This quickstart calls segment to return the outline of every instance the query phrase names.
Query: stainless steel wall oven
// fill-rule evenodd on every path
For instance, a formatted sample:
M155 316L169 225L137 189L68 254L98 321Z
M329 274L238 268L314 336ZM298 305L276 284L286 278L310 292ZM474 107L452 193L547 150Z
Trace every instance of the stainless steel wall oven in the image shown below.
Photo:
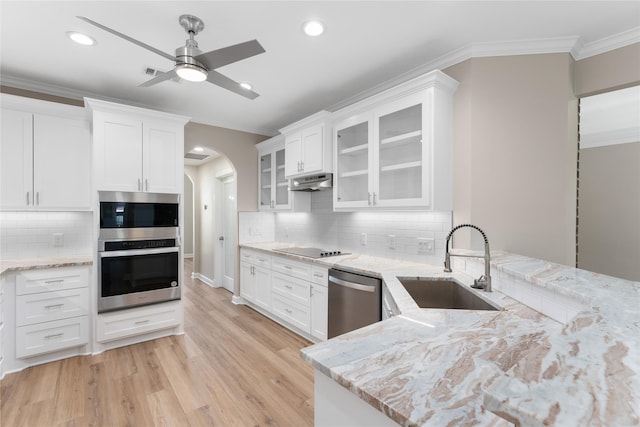
M100 210L100 227L98 245L98 313L178 299L181 297L180 238L178 213L179 209L179 195L172 194L110 192L99 192Z

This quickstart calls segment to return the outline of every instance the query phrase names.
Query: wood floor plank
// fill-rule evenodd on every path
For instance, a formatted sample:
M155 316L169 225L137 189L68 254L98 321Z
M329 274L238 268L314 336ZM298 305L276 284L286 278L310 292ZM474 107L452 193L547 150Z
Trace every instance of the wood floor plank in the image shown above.
M30 368L7 376L0 383L0 426L25 427L197 426L249 427L254 426L283 426L301 427L313 425L313 369L301 360L299 353L309 342L247 307L230 303L232 294L221 288L213 288L191 277L191 264L188 260L185 264L183 299L185 306L185 335L163 338L107 351L94 356L80 356Z

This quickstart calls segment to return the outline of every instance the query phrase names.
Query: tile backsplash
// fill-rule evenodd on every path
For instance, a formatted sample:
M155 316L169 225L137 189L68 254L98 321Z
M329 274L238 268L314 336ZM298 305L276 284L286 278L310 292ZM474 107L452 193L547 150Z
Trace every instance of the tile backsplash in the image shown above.
M0 259L19 259L41 257L50 257L92 254L92 240L93 218L91 212L0 212ZM62 233L62 246L54 246L54 233Z
M240 213L240 243L267 241L280 241L302 246L317 245L327 249L339 249L344 251L433 264L438 265L443 263L445 239L452 226L452 214L448 212L405 211L391 212L332 212L332 191L312 192L311 213ZM254 235L253 239L243 240L243 235L247 236L249 227L253 227L254 234L257 226L262 237L271 236L267 223L269 217L273 218L274 238L260 238ZM418 238L433 238L435 249L433 253L419 251ZM366 244L360 243L366 237ZM258 222L256 218L266 218ZM392 249L389 241L393 240Z

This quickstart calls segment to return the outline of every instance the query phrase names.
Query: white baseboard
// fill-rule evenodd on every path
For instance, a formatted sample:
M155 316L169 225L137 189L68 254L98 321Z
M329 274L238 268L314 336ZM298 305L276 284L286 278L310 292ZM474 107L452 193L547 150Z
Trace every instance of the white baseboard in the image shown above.
M192 278L197 279L201 281L211 287L212 287L216 288L221 286L215 282L215 279L211 279L204 275L200 273L197 273L193 272L191 276Z
M239 296L233 295L231 302L236 305L244 305L245 303L244 299L243 298Z
M184 258L193 258L194 254L193 256L193 253L189 253L191 254L184 254Z

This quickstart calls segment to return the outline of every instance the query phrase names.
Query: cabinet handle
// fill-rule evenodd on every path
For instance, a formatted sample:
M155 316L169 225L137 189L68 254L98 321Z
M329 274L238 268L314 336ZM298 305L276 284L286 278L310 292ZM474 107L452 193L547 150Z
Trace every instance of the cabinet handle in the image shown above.
M43 283L48 284L60 284L64 282L64 279L54 279L52 280L47 280Z
M255 273L255 267L253 266L251 266L251 274L254 275Z
M30 203L30 193L28 192L26 192L26 201L27 207Z
M314 272L314 277L319 278L323 278L324 276L323 274L315 273Z
M374 191L373 196L373 205L376 205L377 201L376 203L376 194Z
M292 314L292 310L291 310L287 308L286 308L283 310L289 314Z
M36 205L39 205L39 192L37 192L35 193L36 197Z
M390 309L389 310L388 308L387 313L389 317L393 317L394 316L394 312Z
M292 290L293 289L291 285L285 285L284 287L290 290Z
M368 193L368 205L371 206L371 193Z
M140 191L141 191L141 180L142 179L138 178L137 183L137 190Z
M43 338L47 339L51 339L63 337L64 333L58 333L56 334L47 335Z
M144 324L149 323L150 320L149 319L145 319L145 320L136 321L135 323L136 325L140 325Z
M64 304L62 303L58 304L56 304L48 305L44 307L45 309L50 310L56 308L60 308L64 306Z
M148 184L148 179L145 179L145 191L149 192L147 191L149 191Z
M291 266L285 265L283 267L288 270L291 270L292 268Z

